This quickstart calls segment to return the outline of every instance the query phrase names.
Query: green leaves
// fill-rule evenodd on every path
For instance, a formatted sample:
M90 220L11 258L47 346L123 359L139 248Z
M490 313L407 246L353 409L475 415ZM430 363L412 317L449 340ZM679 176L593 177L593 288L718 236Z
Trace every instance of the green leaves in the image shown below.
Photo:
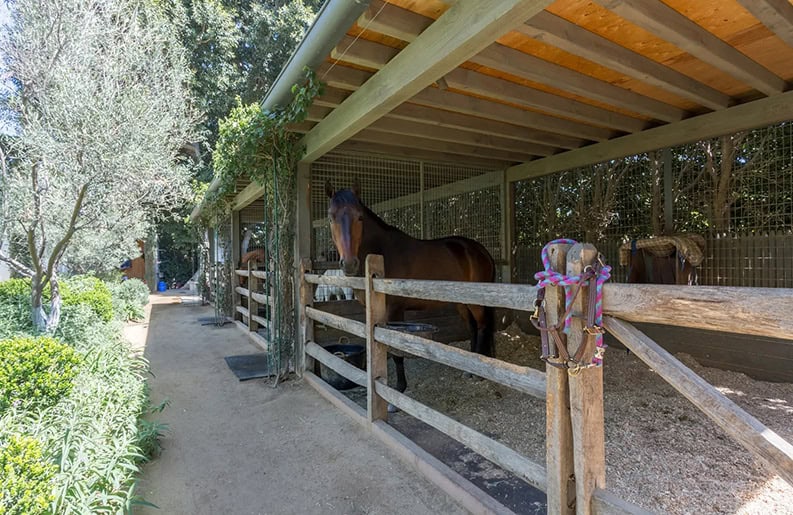
M56 465L44 457L41 442L31 436L17 435L11 435L4 441L0 439L0 515L34 515L47 513L53 497L52 490L52 481L57 470Z

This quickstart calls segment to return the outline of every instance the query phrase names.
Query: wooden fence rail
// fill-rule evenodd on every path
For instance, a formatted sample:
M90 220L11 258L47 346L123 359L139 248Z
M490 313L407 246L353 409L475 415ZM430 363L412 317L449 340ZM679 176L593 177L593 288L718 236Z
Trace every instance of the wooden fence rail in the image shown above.
M386 295L506 308L526 311L533 310L537 287L527 285L408 280L383 278L383 262L380 256L367 257L365 277L348 278L304 273L302 286L304 306L301 316L367 339L367 371L360 371L312 342L305 343L306 354L367 389L367 414L370 424L384 424L388 402L430 425L548 493L548 513L647 513L605 489L605 456L602 381L603 368L585 368L574 374L548 366L545 373L451 347L417 336L384 328ZM604 286L604 313L604 327L745 447L762 458L787 481L793 484L793 446L750 416L624 320L679 325L688 327L793 339L793 289L757 289L751 288L608 284ZM386 352L391 348L460 369L547 401L547 468L535 463L503 445L387 386ZM366 291L366 324L310 307L310 284L324 284ZM597 251L590 245L557 245L551 258L554 268L575 276L597 257ZM586 296L581 295L573 305L574 325L563 342L572 356L579 345L587 345L581 315L586 312ZM564 294L560 288L549 287L545 297L549 324L554 324L564 311Z

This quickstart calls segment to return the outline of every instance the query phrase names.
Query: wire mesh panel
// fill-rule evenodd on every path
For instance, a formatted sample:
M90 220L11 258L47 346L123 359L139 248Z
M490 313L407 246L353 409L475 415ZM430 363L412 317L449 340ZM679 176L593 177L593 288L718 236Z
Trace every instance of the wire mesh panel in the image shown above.
M671 165L667 178L671 183L673 232L701 233L706 239L705 258L699 269L699 284L744 286L793 287L793 237L793 124L786 123L766 128L720 137L670 149ZM542 245L552 239L563 236L594 242L610 264L618 264L617 248L626 241L664 234L664 169L660 150L516 183L516 279L523 282L533 282L532 275L540 267L539 256ZM627 270L616 268L613 280L625 281Z
M311 207L313 234L312 257L315 261L335 261L339 258L331 239L327 216L328 199L325 194L325 182L329 180L336 189L347 188L358 181L361 200L388 223L417 238L432 238L453 235L463 235L477 240L487 247L496 258L501 257L500 237L501 205L498 187L476 190L454 187L462 181L490 172L480 168L353 154L331 154L312 164L312 192Z

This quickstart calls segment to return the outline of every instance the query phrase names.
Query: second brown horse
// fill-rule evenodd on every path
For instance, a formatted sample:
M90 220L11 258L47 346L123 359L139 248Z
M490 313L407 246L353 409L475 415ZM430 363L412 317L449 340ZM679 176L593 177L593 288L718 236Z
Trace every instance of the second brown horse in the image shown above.
M385 276L389 278L479 282L493 282L495 278L495 264L489 252L479 243L468 238L457 236L428 240L417 239L386 223L360 201L357 185L352 188L335 191L330 182L325 183L326 194L330 198L328 212L332 237L340 257L340 266L346 276L362 275L366 256L370 254L381 254L384 259ZM494 308L472 305L456 304L458 311L471 330L471 351L493 357ZM424 310L438 307L444 303L419 299L388 296L386 303L388 322L403 321L406 310ZM397 390L403 392L407 386L404 365L404 358L392 355L397 371Z

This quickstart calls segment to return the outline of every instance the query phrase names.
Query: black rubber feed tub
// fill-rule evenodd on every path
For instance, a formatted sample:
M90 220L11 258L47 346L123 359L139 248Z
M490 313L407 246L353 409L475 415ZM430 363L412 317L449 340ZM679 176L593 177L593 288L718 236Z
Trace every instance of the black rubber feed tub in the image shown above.
M360 369L365 369L365 361L366 349L364 345L350 344L334 344L323 347L325 350ZM320 363L320 375L323 380L338 390L348 390L359 385L347 379L334 371L325 365Z

